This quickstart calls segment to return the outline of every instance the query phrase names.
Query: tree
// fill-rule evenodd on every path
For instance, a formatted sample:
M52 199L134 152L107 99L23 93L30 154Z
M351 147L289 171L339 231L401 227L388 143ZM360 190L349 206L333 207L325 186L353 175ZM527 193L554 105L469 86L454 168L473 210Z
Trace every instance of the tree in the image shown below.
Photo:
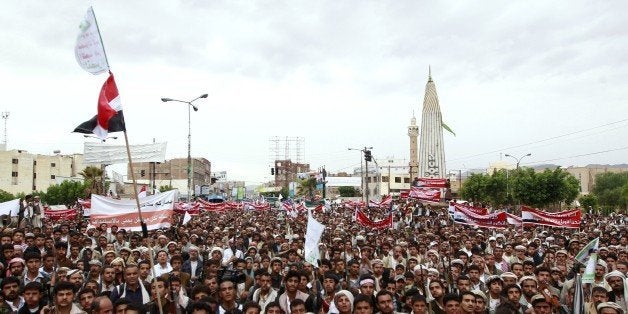
M62 205L72 206L76 202L78 198L86 198L85 192L86 188L85 184L77 181L71 181L67 180L58 185L53 185L49 187L46 194L46 198L42 200L51 205L57 205L64 204Z
M315 178L307 178L309 179L301 180L299 185L297 188L297 195L310 198L310 199L313 198L317 183Z
M593 193L598 199L600 205L608 209L614 209L621 208L626 209L628 199L627 195L628 192L622 193L624 187L628 185L628 173L612 173L608 172L606 173L598 174L595 181L595 185L593 189ZM628 187L624 188L628 190Z
M352 186L341 186L339 187L338 188L338 192L341 197L353 197L358 196L358 192L356 188Z
M159 192L166 192L172 190L173 190L173 189L172 185L164 185L159 187Z
M6 191L2 190L0 190L0 202L4 202L12 200L16 198L14 195Z
M579 198L580 205L585 209L588 211L590 209L596 209L598 205L598 201L597 197L593 194L587 194L589 195L584 195Z
M467 178L461 189L461 194L464 199L469 200L475 203L478 202L485 202L488 200L487 195L487 188L489 179L487 175L483 174L473 174Z
M103 179L104 172L100 167L88 166L78 174L83 177L85 181L85 185L88 189L87 194L94 194L105 195L105 188L103 185L104 177Z

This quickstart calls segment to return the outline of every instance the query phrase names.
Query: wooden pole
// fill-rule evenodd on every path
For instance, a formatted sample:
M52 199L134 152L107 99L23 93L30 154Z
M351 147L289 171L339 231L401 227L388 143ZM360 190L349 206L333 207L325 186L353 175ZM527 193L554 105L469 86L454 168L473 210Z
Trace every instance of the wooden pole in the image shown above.
M148 231L147 226L143 219L142 214L141 208L139 200L137 186L130 149L128 138L126 130L125 129L124 135L127 153L131 175L134 194L139 217L142 230L142 234L144 238L148 239ZM153 253L153 248L152 241L149 240L150 263L153 279L155 279ZM159 309L159 313L163 314L163 312L160 293L157 290L157 301Z

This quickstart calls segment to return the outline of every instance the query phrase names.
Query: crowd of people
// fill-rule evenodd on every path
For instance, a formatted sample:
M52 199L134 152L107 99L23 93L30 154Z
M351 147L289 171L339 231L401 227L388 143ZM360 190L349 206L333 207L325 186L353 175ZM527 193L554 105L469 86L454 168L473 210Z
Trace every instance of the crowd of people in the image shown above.
M73 220L22 219L6 221L0 232L0 272L2 296L1 313L206 313L287 314L454 313L578 313L573 307L576 290L575 274L584 272L584 267L574 257L591 239L600 238L594 283L584 285L585 313L627 313L626 278L628 267L628 239L625 216L620 214L602 215L584 214L580 230L543 227L485 229L453 224L446 208L425 206L412 200L400 200L393 205L394 224L382 230L367 229L354 221L354 208L342 205L329 207L313 213L315 219L326 226L317 248L321 259L308 263L304 258L307 212L292 218L279 209L202 212L184 225L180 214L173 217L172 227L150 231L148 237L108 224L91 225L88 218L79 217ZM372 220L383 219L391 208L363 208ZM37 200L28 199L23 206L38 206ZM26 210L33 218L43 211Z

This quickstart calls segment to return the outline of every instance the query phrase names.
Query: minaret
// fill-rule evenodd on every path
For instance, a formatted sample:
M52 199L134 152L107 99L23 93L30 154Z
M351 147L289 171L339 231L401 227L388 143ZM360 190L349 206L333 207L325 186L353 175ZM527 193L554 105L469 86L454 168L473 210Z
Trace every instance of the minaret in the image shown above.
M445 160L442 119L436 88L431 76L431 68L429 74L428 81L426 85L422 114L420 138L419 171L418 170L419 177L428 178L445 178L446 173L445 164Z
M409 170L410 176L411 181L418 176L418 167L417 140L419 132L418 126L416 124L416 119L413 112L413 117L412 117L410 126L408 128L408 135L410 139L410 160L409 164L410 172Z

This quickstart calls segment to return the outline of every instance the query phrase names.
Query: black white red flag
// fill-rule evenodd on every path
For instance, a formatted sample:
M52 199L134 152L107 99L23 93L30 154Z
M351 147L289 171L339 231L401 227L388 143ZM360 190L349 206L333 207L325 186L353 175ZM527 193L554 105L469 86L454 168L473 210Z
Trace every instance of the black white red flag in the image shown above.
M107 133L125 131L125 125L120 98L113 74L110 71L110 75L103 85L98 99L97 110L98 114L91 119L81 124L75 128L74 132L89 134L94 134L103 140L107 138Z

